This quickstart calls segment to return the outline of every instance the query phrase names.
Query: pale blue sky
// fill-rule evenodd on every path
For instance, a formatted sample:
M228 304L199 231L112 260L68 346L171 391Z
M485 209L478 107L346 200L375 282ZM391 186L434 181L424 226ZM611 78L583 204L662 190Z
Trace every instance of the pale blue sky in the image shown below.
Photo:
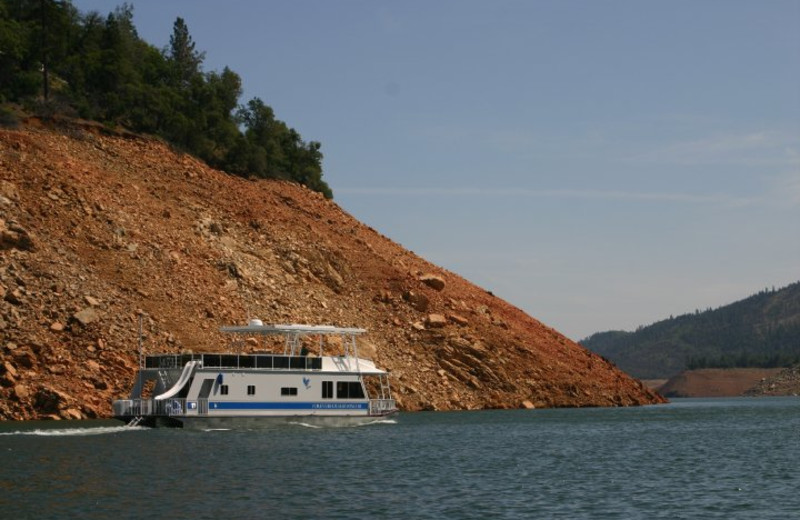
M324 176L340 205L357 218L429 260L466 277L576 340L603 329L630 329L675 315L730 303L763 289L800 280L800 0L568 1L337 1L133 0L134 20L141 37L160 48L167 45L176 16L184 17L198 49L206 52L205 70L220 70L226 65L243 77L243 102L258 95L306 139L322 142ZM72 2L82 11L110 12L117 2L82 0Z

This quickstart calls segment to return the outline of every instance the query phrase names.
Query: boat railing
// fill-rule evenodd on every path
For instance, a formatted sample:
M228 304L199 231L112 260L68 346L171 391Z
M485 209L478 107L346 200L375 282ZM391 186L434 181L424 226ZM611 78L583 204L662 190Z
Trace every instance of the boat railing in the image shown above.
M370 415L385 415L391 412L396 411L396 403L394 399L371 399L369 402L369 411Z
M150 399L131 399L114 401L113 406L113 410L114 416L122 417L153 416L160 416L183 415L186 413L186 399L177 398L160 400Z
M322 370L322 358L318 357L300 355L296 356L272 354L203 354L166 354L145 356L145 368L152 369L179 369L191 361L199 361L206 368L245 369L291 370Z

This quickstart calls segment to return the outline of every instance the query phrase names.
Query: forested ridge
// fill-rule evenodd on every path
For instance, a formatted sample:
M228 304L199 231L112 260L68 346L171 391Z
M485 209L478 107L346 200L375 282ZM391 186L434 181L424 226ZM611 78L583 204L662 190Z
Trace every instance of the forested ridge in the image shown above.
M635 332L613 331L597 333L581 341L582 345L610 359L627 372L637 377L654 379L670 377L686 369L749 367L768 368L787 367L800 362L800 281L781 289L767 289L740 301L721 307L670 318L639 329Z
M287 179L300 183L331 198L333 193L322 177L321 143L314 141L305 142L297 131L276 118L272 108L257 97L241 104L242 80L238 74L226 67L220 72L203 70L204 53L198 50L183 19L176 18L168 47L159 49L141 39L137 33L132 5L124 4L105 16L97 12L81 13L68 1L40 0L0 0L0 125L15 127L22 112L42 118L71 117L98 121L111 128L122 127L131 131L159 136L174 146L203 160L213 167L244 177Z

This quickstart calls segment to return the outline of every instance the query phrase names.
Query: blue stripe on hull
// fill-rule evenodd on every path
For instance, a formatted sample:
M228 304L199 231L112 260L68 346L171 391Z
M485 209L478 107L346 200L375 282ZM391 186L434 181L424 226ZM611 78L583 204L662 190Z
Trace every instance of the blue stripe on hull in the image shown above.
M368 403L364 402L352 403L288 402L244 402L222 401L209 401L209 411L220 410L364 410L368 409Z

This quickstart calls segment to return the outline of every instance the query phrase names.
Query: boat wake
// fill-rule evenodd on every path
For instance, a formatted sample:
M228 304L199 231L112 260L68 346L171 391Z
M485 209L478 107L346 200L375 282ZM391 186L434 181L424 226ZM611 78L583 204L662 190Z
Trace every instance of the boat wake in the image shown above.
M377 424L397 424L397 420L393 419L380 419L378 420L362 424L360 426L372 425Z
M287 424L301 426L303 427L315 429L320 429L324 427L321 425L305 423L306 422L291 421Z
M291 421L287 424L298 426L315 429L336 428L355 428L380 424L397 424L397 421L393 419L376 419L378 420L358 423L343 422L337 423L332 422L321 424L312 424L307 422L297 421Z
M132 427L126 426L115 426L111 427L70 428L60 429L45 429L21 430L10 432L0 432L0 436L31 436L54 437L89 436L149 430L149 428L136 426Z

